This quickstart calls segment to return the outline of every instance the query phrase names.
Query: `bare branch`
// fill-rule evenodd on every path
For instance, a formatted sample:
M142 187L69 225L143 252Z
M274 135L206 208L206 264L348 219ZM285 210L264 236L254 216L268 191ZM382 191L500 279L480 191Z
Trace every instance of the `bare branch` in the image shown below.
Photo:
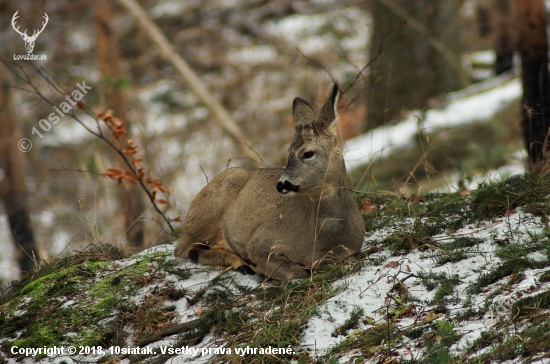
M163 58L172 64L186 83L200 100L211 112L215 120L226 133L236 142L240 152L255 162L261 163L257 158L255 153L252 152L250 147L251 143L235 121L228 112L213 96L207 89L196 74L183 59L176 52L157 25L155 24L141 7L135 0L118 0L131 14L136 20L142 29L158 47Z
M306 55L302 52L300 50L297 46L296 49L300 55L301 55L309 61L313 63L324 70L329 76L334 84L338 84L337 80L336 79L326 67L322 64L318 62L310 57Z
M95 120L98 127L98 132L93 131L87 124L82 121L80 117L75 114L74 109L69 113L64 114L70 117L82 126L89 132L102 140L120 156L130 171L132 173L136 176L138 175L137 170L122 149L104 135L100 127L99 119L88 107L81 103L82 110ZM4 59L0 57L0 61L22 81L31 87L33 91L27 90L36 94L52 107L57 105L46 97L37 87L30 78L26 71L19 65L14 65L22 72L23 76L14 70ZM174 229L169 219L159 208L152 193L141 178L136 178L137 182L142 188L148 197L156 211L161 215L172 232L174 232ZM50 78L48 73L32 65L36 72L61 95L65 95L69 93L66 92Z

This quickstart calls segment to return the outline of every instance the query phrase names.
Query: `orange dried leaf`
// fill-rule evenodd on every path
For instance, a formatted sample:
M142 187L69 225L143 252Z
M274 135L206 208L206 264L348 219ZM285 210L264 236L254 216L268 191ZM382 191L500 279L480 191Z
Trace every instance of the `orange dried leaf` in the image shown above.
M139 158L132 160L132 166L135 168L139 167L138 166L143 160L142 158Z
M137 182L137 176L133 173L129 171L125 171L124 174L123 178L128 181L134 184L138 183Z
M140 151L136 148L129 148L124 150L123 149L123 153L127 154L128 155L134 155L138 153Z
M109 168L105 173L110 179L118 180L119 185L123 181L121 180L125 180L131 183L137 183L137 176L132 172L128 171L124 171L118 168Z
M373 254L384 250L383 248L376 245L368 249L367 249L366 253L367 255L371 255Z
M161 192L165 193L170 191L170 188L169 187L165 185L159 184L158 187Z
M102 120L107 123L111 120L113 116L113 111L111 110L106 111L108 112L98 114L97 117L101 120Z
M124 171L120 169L116 168L109 168L105 173L109 178L114 179L119 179L123 175Z
M396 261L391 261L387 263L384 267L387 268L394 268L399 266L399 263Z
M119 126L121 127L117 127L113 132L113 136L117 139L121 136L125 134L126 134L126 130L123 127Z
M80 109L85 109L85 106L82 102L78 101L77 104L77 108Z
M366 213L369 213L373 211L374 209L371 205L369 201L365 201L362 207L362 211Z
M125 152L123 153L130 155L134 155L138 153L139 151L139 150L135 144L133 143L132 139L128 139L127 144L127 149L122 151Z
M180 216L175 217L177 218L170 219L171 221L176 222L181 222L181 220Z
M116 127L121 127L124 123L121 119L114 117L112 117L110 121L111 121L112 124Z
M158 204L164 204L168 203L164 200L162 199L159 199L155 200L155 203Z

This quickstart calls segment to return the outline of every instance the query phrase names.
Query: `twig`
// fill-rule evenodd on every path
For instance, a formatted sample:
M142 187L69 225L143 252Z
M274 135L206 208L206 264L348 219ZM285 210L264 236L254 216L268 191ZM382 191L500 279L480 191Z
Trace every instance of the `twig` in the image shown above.
M298 47L296 47L296 49L300 55L301 55L309 61L323 69L329 76L333 82L334 84L338 84L337 80L335 78L326 67L322 64L309 57L303 53L302 53Z
M214 284L218 282L221 277L233 269L233 268L231 265L221 272L214 278L204 287L198 291L196 293L192 298L187 300L189 306L192 306L197 303L197 302L204 294L207 290L211 288Z
M145 338L144 338L137 342L137 346L142 346L147 345L156 341L164 337L176 334L183 331L186 331L195 327L202 318L199 318L194 320L179 324L172 325L164 328Z
M199 165L200 168L204 175L206 179L207 185L209 182L209 181L208 177L205 172L201 165Z
M71 172L76 172L83 173L92 174L100 176L106 176L106 174L104 173L95 172L87 170L73 169L67 168L63 166L62 167L61 169L50 168L51 171L58 172L66 171Z
M142 339L137 342L137 346L145 346L151 343L155 342L164 337L177 334L183 331L188 331L197 327L204 318L209 316L213 314L217 309L217 305L216 305L210 309L197 319L183 323L173 325L166 327L159 331L147 337ZM122 360L130 357L130 354L125 354L115 357L106 363L118 363Z

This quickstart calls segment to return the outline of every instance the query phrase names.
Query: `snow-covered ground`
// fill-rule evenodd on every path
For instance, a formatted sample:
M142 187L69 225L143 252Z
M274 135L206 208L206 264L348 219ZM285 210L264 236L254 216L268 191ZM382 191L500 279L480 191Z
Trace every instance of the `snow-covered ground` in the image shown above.
M451 322L458 312L470 309L481 309L491 295L503 285L502 281L492 284L480 294L473 296L471 301L465 302L466 290L481 275L496 267L502 261L494 255L496 239L511 239L520 242L532 235L540 233L546 224L541 223L540 218L525 213L520 209L515 213L498 219L491 225L477 227L470 225L459 230L450 236L445 234L433 236L434 241L448 241L456 237L482 238L485 242L472 249L471 256L456 263L439 264L432 258L433 254L416 250L402 256L392 256L386 251L375 253L372 257L383 256L381 265L368 267L358 274L345 279L346 288L321 306L322 315L311 319L302 341L304 347L313 349L314 355L323 356L334 346L344 340L346 336L334 337L330 335L349 318L351 311L355 308L362 308L365 315L373 319L376 324L384 322L388 305L388 295L396 283L402 282L413 297L420 302L431 302L435 290L429 291L420 282L419 273L443 273L459 276L460 282L453 290L456 303L448 306L449 315L441 318ZM550 288L550 281L540 285L536 278L546 269L533 269L523 272L527 278L493 299L493 304L502 306L498 316L487 314L480 319L455 322L454 329L461 334L461 339L453 345L452 350L459 355L484 331L494 329L498 319L510 317L512 313L501 305L529 292L542 290ZM414 308L414 314L398 321L397 327L402 329L426 319L429 314L429 305L417 304ZM398 352L403 359L416 359L422 354L422 348L413 340L404 340ZM373 235L367 237L366 242L380 242L391 233L391 229L378 231ZM354 355L342 358L339 362L349 362ZM361 324L358 329L367 329L369 325ZM373 358L369 363L377 363L379 358ZM409 275L413 279L403 280Z
M379 264L368 264L358 272L332 283L338 293L320 305L317 315L311 316L300 340L300 345L292 348L295 352L308 351L313 359L323 357L334 347L347 339L349 335L334 335L335 330L349 318L352 311L359 308L363 310L362 317L368 317L369 321L359 320L356 332L384 323L391 304L389 298L396 283L402 284L414 301L409 313L397 318L395 325L400 330L429 322L443 320L454 323L454 332L461 337L450 347L452 354L461 355L485 330L499 330L496 326L512 316L510 303L519 297L525 297L550 288L550 282L541 283L537 280L546 269L528 269L524 271L525 279L503 288L510 278L505 278L489 285L477 294L467 295L466 290L481 276L501 263L501 259L495 256L496 241L510 240L521 243L542 232L549 222L518 209L506 215L484 223L466 226L450 234L441 234L433 237L434 242L448 242L460 237L480 238L483 242L469 250L467 259L441 264L434 259L434 250L413 250L406 254L394 256L381 245L381 250L369 256L373 260ZM458 275L459 283L454 287L447 315L433 314L431 304L435 290L428 290L421 282L421 275L428 273L445 273L450 276ZM172 283L178 288L184 288L189 295L194 295L218 275L220 271L181 260L177 266L192 272L191 278L183 279L173 274L167 274L163 281ZM214 358L215 349L224 347L224 341L209 334L199 345L186 347L186 352L170 359L169 363L207 362ZM406 359L418 359L426 348L419 341L403 337L394 355ZM128 259L111 263L120 269L130 266L143 256L155 252L165 252L165 261L174 261L173 253L176 243L157 246ZM177 323L188 322L197 318L201 312L200 306L191 306L185 298L176 302ZM268 284L259 277L229 271L233 284L254 288ZM366 236L366 247L382 241L394 231L388 226ZM45 358L38 363L93 361L93 356L73 357ZM485 312L482 317L463 320L454 320L458 314L469 309ZM148 345L160 353L160 347L170 347L177 336L170 336ZM158 285L152 284L140 290L132 300L141 302ZM352 362L362 353L352 352L339 358L340 363ZM377 363L381 359L377 356L364 361L368 363ZM534 363L550 363L549 358L538 358ZM489 310L484 309L489 303L495 309ZM8 363L16 363L14 359L6 358ZM129 359L122 359L120 363L129 363ZM30 358L25 363L35 363Z
M401 122L395 125L388 125L364 134L346 142L344 148L344 156L348 170L367 165L372 161L384 154L388 154L395 150L413 143L415 137L420 130L429 131L441 127L450 127L467 124L472 122L488 120L496 113L511 102L520 98L522 90L520 79L506 74L498 78L489 80L481 84L474 85L470 89L474 91L485 85L499 85L497 86L468 96L468 89L463 90L459 93L450 94L447 101L441 107L419 111L413 111Z

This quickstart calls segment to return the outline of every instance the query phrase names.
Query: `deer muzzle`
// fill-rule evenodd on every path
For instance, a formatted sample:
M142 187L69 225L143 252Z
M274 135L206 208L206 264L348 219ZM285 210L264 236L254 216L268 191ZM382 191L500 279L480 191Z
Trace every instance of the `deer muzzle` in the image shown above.
M292 196L293 195L297 193L299 189L299 185L295 185L290 182L287 180L280 179L278 182L276 187L278 192L285 195L288 194Z

